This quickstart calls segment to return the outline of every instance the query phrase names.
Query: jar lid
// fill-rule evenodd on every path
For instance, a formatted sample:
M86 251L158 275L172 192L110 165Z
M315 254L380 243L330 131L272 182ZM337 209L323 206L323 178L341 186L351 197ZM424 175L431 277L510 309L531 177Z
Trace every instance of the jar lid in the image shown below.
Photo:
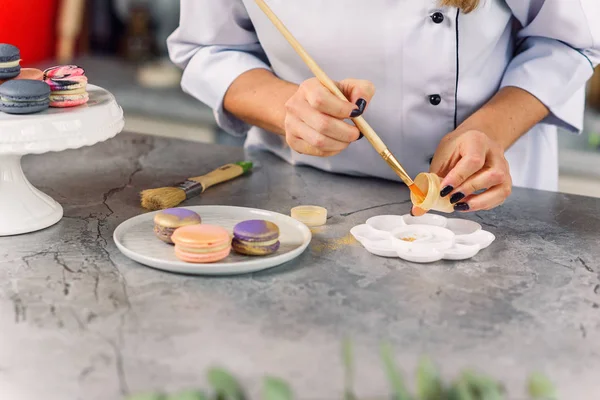
M294 207L291 211L291 217L303 223L309 227L316 227L325 225L327 220L327 211L325 208L317 206L304 205L302 206Z

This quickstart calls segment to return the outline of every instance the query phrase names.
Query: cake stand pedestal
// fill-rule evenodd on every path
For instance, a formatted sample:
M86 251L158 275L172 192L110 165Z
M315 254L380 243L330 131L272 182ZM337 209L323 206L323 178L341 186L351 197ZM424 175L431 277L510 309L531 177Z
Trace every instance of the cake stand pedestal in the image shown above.
M0 112L0 236L9 236L33 232L46 228L59 222L64 214L60 204L34 187L27 179L21 168L21 158L25 155L60 151L88 146L104 141L117 135L124 127L123 112L112 94L98 86L88 85L89 102L85 105L74 108L60 109L49 109L41 113L26 115L11 115Z

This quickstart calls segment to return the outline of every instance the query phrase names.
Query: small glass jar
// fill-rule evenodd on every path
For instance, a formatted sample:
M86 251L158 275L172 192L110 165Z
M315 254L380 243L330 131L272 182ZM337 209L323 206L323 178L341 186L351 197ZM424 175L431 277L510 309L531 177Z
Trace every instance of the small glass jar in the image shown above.
M327 211L325 208L316 206L300 206L292 208L291 213L291 217L303 223L309 227L317 227L325 225L327 221Z
M450 195L442 198L440 195L441 187L441 178L435 174L429 173L421 173L415 178L414 182L419 189L425 194L425 198L421 201L411 192L411 200L413 205L425 211L437 211L445 213L454 213L454 208L450 201Z

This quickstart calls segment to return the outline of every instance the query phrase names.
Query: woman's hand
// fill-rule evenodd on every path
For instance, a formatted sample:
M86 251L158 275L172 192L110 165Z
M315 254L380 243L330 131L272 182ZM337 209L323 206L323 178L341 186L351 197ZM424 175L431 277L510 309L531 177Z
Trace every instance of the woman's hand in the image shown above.
M375 93L374 85L370 81L349 79L338 82L338 87L350 101L344 101L338 98L319 82L317 78L312 78L302 83L296 92L286 103L285 128L286 140L289 146L298 153L315 156L324 157L334 156L347 148L349 144L359 139L361 135L359 129L343 120L358 117L362 114Z
M461 132L452 132L442 139L432 161L430 171L443 178L440 193L442 197L450 196L450 200L456 211L471 211L488 210L500 205L510 196L512 189L512 181L508 163L504 156L504 148L484 133L476 130L468 130ZM423 215L422 210L413 209L414 215Z

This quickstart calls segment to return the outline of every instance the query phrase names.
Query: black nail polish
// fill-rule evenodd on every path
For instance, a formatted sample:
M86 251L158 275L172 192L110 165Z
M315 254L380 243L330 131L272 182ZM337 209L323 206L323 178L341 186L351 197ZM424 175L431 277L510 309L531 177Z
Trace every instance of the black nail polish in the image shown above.
M356 102L357 107L358 106L361 113L361 115L364 111L366 107L367 103L363 98L359 98Z
M470 206L466 203L459 203L454 206L455 211L468 211L470 208Z
M363 114L364 111L367 103L366 102L364 99L361 98L357 100L356 104L358 107L359 108L352 111L350 116L351 118L355 118Z
M441 198L442 197L445 197L451 193L454 189L452 186L449 185L444 188L443 189L440 193Z
M413 211L411 207L410 214L413 218L415 215L414 216Z
M362 139L364 136L362 133L362 131L359 135L358 139L357 140L357 141Z
M455 194L451 196L450 201L452 204L456 204L457 203L463 199L465 198L465 196L464 194L459 192L460 193L455 193Z

